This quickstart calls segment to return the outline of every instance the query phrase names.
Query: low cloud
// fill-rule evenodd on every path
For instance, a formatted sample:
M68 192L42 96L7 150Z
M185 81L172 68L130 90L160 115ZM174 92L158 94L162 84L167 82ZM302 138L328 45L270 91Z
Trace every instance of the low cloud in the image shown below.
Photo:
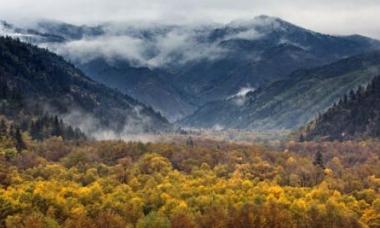
M144 56L144 43L142 40L128 36L111 36L105 35L98 37L87 37L80 40L76 40L70 41L63 43L56 43L52 44L48 43L42 45L52 50L61 55L68 57L73 61L81 63L85 63L98 58L104 58L111 61L113 59L127 59L133 62L140 63L145 61Z
M104 126L98 118L92 114L83 111L78 109L74 109L67 113L60 116L66 124L77 127L89 137L94 138L98 140L119 139L123 139L128 140L133 139L137 139L138 136L146 136L151 135L147 133L146 128L154 125L154 124L150 117L141 113L143 107L137 106L133 109L133 115L127 115L126 117L125 124L120 128L116 129L111 126Z
M0 14L5 19L10 19L22 21L28 21L41 17L79 24L98 23L102 21L138 21L175 23L210 22L226 23L232 20L240 18L250 19L256 15L265 14L277 16L309 28L326 33L341 34L339 35L358 33L380 38L378 14L380 10L380 0L319 0L315 1L305 0L237 0L233 1L227 0L154 0L111 0L68 0L64 1L48 0L18 0L6 1L1 1Z
M126 61L133 66L153 68L180 67L190 62L202 61L207 60L212 61L224 57L229 54L228 45L224 45L224 41L235 40L257 40L262 38L274 31L278 31L288 29L287 23L274 17L261 16L248 20L236 20L227 24L198 24L178 26L174 25L156 24L150 24L108 23L93 27L78 27L72 26L68 28L73 30L75 35L71 37L65 37L66 42L46 42L46 38L36 37L31 42L51 50L75 63L84 64L99 58L106 60L111 65L115 62ZM278 44L290 44L308 51L308 47L292 42L283 37L279 40ZM50 33L45 27L39 27L37 22L32 28L42 33ZM260 53L255 53L251 52L250 57L255 63L260 61ZM52 30L54 35L59 36L62 28L58 22L55 22L57 27Z
M182 64L186 63L190 61L196 61L202 59L214 60L218 58L225 53L225 50L219 47L214 43L201 42L197 40L199 34L193 31L189 30L182 30L174 30L162 36L157 37L155 46L157 50L158 54L152 58L148 61L149 65L153 66L157 66L164 65L175 62Z
M237 20L225 25L220 24L172 26L160 24L152 25L140 24L132 26L130 24L116 23L109 23L102 26L102 31L101 35L88 35L78 40L69 40L63 43L45 43L40 45L68 58L72 61L81 63L85 63L98 58L105 58L110 64L115 60L126 60L133 65L154 68L170 66L180 66L189 62L193 62L201 60L208 60L212 61L225 56L230 51L224 46L219 44L224 41L237 39L250 40L256 40L261 38L273 30L281 29L281 25L276 18L262 16L249 20ZM219 37L210 38L215 29L224 30L225 34L222 33Z
M242 87L237 93L227 98L227 99L231 101L237 106L241 106L245 104L248 93L253 92L256 90L255 88L250 86L245 86L247 87Z
M74 62L85 63L98 58L105 58L110 64L115 60L127 60L133 65L140 66L144 66L152 68L164 66L171 64L184 64L191 61L195 61L203 59L213 60L218 58L223 55L226 51L214 43L203 42L198 40L200 36L205 35L192 29L172 28L168 31L161 31L154 33L149 37L143 37L144 31L131 31L125 28L119 27L107 27L105 35L91 36L78 40L73 40L62 43L45 43L41 45L61 55L65 56Z

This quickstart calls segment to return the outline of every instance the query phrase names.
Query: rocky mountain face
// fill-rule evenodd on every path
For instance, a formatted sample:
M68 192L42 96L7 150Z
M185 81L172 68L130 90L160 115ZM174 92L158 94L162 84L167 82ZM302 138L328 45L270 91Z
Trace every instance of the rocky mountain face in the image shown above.
M171 126L166 119L159 114L132 98L119 92L113 90L85 76L81 71L71 64L66 62L63 58L44 49L9 38L0 38L0 72L1 82L13 91L19 91L22 95L25 104L32 108L39 107L43 112L58 116L66 123L72 126L77 127L90 136L101 138L114 137L120 137L124 135L140 133L165 131L171 128Z

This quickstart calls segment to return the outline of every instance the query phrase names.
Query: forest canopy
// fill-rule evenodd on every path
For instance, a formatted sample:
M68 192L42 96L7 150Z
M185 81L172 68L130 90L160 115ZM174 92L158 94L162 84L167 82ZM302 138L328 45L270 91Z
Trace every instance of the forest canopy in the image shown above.
M138 143L118 141L64 141L59 137L54 137L44 141L32 141L24 134L26 149L18 151L2 141L0 148L0 227L182 227L380 227L380 143L376 141L348 142L327 142L323 143L309 142L298 143L292 142L277 146L242 145L231 143L202 140L184 140L171 143Z

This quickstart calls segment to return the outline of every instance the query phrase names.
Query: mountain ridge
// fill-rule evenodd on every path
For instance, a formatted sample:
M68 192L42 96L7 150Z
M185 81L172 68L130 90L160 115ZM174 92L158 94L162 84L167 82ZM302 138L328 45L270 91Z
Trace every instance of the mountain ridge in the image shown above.
M64 56L93 79L132 97L157 110L173 123L193 113L208 102L226 99L246 87L265 87L275 81L285 79L294 71L321 66L352 56L380 48L380 41L358 35L344 36L327 35L309 30L275 17L260 16L248 21L237 21L221 25L203 26L179 26L159 25L140 27L133 25L102 24L94 26L77 26L56 22L47 22L34 26L35 33L61 37L61 41L41 39L35 39L37 44Z
M212 102L205 105L192 115L181 121L182 125L206 128L210 128L217 126L228 128L249 129L295 129L302 126L323 112L341 97L353 89L359 86L368 84L380 71L380 50L369 53L348 58L339 61L328 65L310 69L296 71L286 79L275 82L266 87L258 88L254 91L247 93L246 97L233 98Z
M96 82L86 76L74 66L68 63L61 57L46 50L9 38L4 38L0 37L0 57L2 60L0 64L1 75L4 81L12 87L18 88L28 100L29 105L40 105L48 112L58 115L65 121L72 125L80 128L86 133L90 135L96 135L99 130L107 130L117 136L123 134L142 133L150 131L169 130L171 127L167 120L157 113L140 103L134 99L122 94Z

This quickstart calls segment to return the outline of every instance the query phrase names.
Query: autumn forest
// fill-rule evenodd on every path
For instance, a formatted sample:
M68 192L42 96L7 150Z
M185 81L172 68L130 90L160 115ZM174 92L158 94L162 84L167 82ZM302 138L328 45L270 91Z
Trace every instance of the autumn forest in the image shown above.
M188 227L357 227L380 227L380 142L374 140L318 143L314 142L291 142L272 145L249 145L207 140L178 140L166 143L138 143L118 141L88 141L64 142L59 136L40 142L32 141L28 135L23 135L26 150L17 151L12 140L1 136L0 173L1 187L0 194L0 226L17 227L167 227L179 228Z

